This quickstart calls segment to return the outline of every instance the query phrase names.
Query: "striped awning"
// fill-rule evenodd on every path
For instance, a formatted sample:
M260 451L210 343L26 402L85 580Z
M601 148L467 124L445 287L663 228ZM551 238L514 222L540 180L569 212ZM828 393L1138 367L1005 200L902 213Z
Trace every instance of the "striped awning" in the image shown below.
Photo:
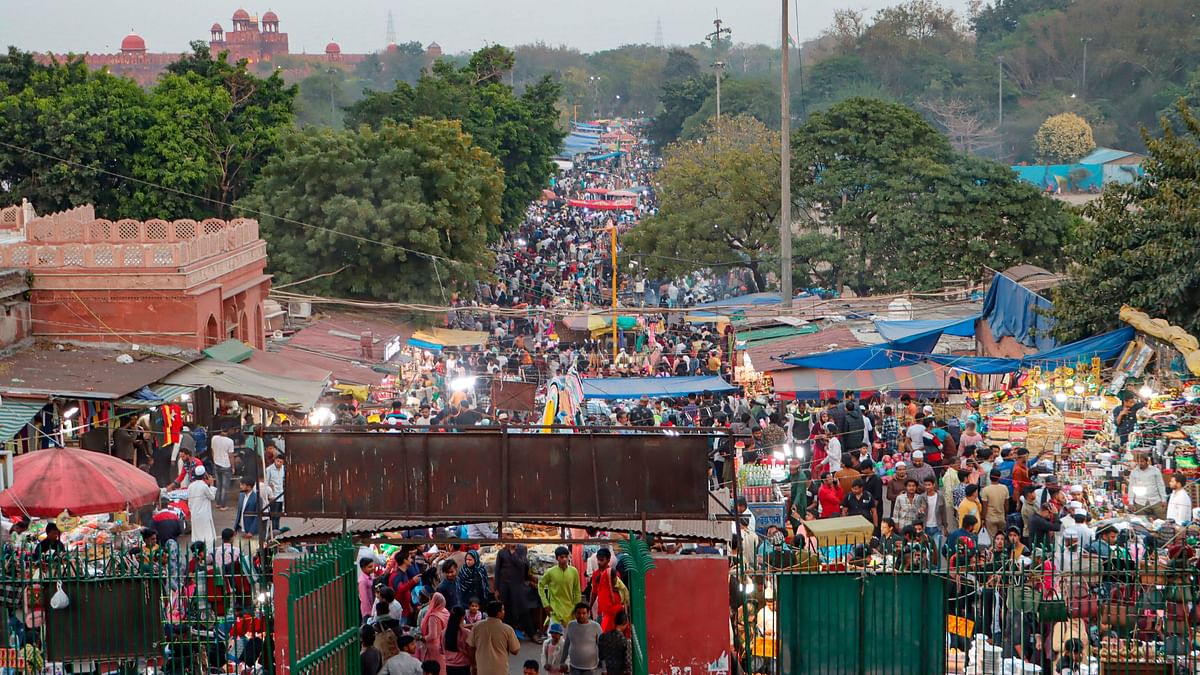
M807 368L792 368L771 372L775 393L781 396L808 399L814 399L838 396L845 391L874 392L885 391L895 396L907 393L913 395L940 393L948 389L949 369L938 364L921 362L912 365L885 369L851 371Z
M23 400L6 397L0 403L0 440L7 441L16 436L26 424L30 423L48 402L44 400Z
M115 402L116 406L133 408L144 407L151 407L176 400L185 394L190 394L198 388L188 385L155 384L148 387L158 398L154 399L139 398L135 395L122 398Z

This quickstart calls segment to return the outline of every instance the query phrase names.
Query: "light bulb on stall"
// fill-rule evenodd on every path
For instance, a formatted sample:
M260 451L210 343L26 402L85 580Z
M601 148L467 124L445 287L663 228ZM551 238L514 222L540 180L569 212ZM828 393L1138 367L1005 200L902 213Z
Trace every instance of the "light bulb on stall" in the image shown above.
M782 448L784 456L787 457L792 455L792 447L789 443L785 443Z
M1154 394L1153 390L1147 385L1143 385L1139 391L1139 395L1143 398L1151 398Z
M1040 391L1045 391L1048 387L1047 383L1043 381L1040 381L1036 383L1036 388Z
M1079 395L1083 394L1086 388L1084 384L1078 382L1074 385L1073 389L1076 394Z
M1067 397L1066 393L1062 391L1057 391L1054 396L1054 400L1059 403L1063 403L1067 401Z

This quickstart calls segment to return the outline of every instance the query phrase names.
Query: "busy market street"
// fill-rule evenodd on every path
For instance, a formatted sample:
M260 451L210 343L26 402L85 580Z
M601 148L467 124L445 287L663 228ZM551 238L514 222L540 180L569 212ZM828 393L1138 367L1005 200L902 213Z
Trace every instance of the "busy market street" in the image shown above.
M711 16L670 0L634 7L478 3L327 8L288 2L287 16L198 2L165 14L141 0L95 5L69 0L59 9L16 3L0 26L0 208L0 675L1200 675L1200 215L1200 69L1192 6L1178 0L910 1L873 9L791 4Z

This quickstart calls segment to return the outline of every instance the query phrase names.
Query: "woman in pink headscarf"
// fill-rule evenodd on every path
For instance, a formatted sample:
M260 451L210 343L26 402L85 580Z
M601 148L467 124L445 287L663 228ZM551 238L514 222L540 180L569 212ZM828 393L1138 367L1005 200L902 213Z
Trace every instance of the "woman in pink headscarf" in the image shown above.
M440 593L434 593L424 617L421 621L420 628L422 639L421 659L437 661L445 672L446 665L445 661L444 638L449 621L450 613L446 606L446 598Z

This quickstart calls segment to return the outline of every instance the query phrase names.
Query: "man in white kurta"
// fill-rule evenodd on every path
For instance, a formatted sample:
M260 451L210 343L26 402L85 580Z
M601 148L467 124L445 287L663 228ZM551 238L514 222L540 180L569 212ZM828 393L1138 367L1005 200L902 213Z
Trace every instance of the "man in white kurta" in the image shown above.
M213 484L212 477L207 474L204 466L198 466L194 473L194 478L187 488L188 502L192 527L191 538L193 542L205 542L210 549L217 539L212 512L212 503L216 497L217 489Z

